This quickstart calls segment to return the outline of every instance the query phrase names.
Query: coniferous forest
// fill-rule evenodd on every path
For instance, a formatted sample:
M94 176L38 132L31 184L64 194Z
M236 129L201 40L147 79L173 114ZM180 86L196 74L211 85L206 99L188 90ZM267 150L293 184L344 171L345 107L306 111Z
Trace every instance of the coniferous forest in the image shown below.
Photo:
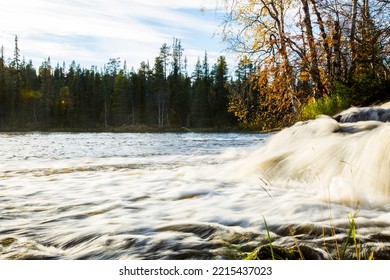
M49 57L37 68L30 62L26 62L18 47L18 37L15 38L14 58L4 58L4 48L1 49L0 66L0 129L16 130L77 129L95 129L137 127L143 126L158 128L177 128L186 127L205 128L232 127L237 125L235 118L228 110L228 95L230 80L228 80L228 69L225 57L219 57L214 65L209 65L207 51L203 58L199 58L192 73L188 73L186 57L180 40L174 39L172 45L165 44L161 46L159 54L153 62L141 62L138 68L129 67L118 58L111 58L101 70L96 67L85 69L74 61L70 65L60 64L53 65Z

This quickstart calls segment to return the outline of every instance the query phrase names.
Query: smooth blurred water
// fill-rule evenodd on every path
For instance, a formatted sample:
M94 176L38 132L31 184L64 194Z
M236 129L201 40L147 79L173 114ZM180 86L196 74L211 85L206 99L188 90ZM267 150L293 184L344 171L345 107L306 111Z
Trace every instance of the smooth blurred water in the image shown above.
M261 154L271 135L254 134L182 133L147 134L126 133L36 133L18 134L2 133L0 137L0 259L225 259L235 250L241 252L268 243L264 223L265 217L276 244L290 244L302 234L302 240L321 251L324 257L328 257L322 245L324 236L317 232L331 227L338 230L334 239L345 237L348 215L357 211L356 206L325 201L318 195L318 191L286 179L273 184L260 174ZM375 239L388 256L390 229L390 217L388 204L377 206L359 206L358 220L363 235ZM297 232L293 238L289 231L292 227Z

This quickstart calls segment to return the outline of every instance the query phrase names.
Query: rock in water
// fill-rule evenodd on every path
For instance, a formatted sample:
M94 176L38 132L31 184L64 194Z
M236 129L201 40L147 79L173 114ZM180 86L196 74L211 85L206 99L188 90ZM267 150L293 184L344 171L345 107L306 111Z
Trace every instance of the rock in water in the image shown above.
M386 122L390 121L390 108L376 106L374 107L353 107L342 112L335 116L334 115L334 119L341 123L353 123L361 121L367 121L372 120L377 121Z

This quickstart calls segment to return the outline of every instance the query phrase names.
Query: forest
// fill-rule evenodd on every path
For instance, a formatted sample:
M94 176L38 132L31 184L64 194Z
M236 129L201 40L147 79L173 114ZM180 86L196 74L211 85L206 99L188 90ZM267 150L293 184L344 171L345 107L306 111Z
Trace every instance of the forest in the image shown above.
M27 64L21 56L18 46L18 37L15 37L14 57L6 62L1 48L0 67L0 127L11 129L67 129L75 128L94 129L114 127L143 126L160 128L181 127L235 127L237 123L232 114L228 112L228 70L225 57L219 57L216 64L210 67L206 51L203 60L198 59L194 72L188 75L186 61L180 39L174 39L172 45L163 44L152 66L147 62L142 62L137 70L127 68L126 62L121 63L120 58L111 58L101 70L96 67L87 70L74 62L69 66L61 65L52 66L49 56L37 70L30 60Z
M239 54L247 65L252 65L249 80L252 92L248 96L237 90L230 98L230 109L243 124L252 127L283 127L297 120L313 118L320 114L332 115L350 106L366 106L390 100L390 1L386 0L235 0L224 0L225 10L223 38L229 49Z
M187 60L180 40L175 38L171 44L163 44L158 55L153 62L141 62L138 68L129 67L118 58L111 58L101 70L96 67L87 70L74 62L70 65L60 64L53 66L48 56L37 69L21 55L16 36L13 58L5 58L2 47L0 59L0 130L83 129L101 129L137 126L161 128L238 128L256 131L287 126L298 120L310 119L322 114L332 115L350 106L366 106L390 100L390 0L342 0L338 1L298 0L225 0L221 36L228 50L236 53L239 58L233 72L229 71L225 56L220 56L214 65L209 65L207 52L198 60L192 73L188 73Z

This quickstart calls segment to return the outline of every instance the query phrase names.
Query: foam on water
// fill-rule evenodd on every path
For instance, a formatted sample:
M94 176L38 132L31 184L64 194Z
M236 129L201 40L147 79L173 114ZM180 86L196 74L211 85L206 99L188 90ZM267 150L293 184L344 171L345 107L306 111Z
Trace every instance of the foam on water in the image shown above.
M272 137L265 147L261 148L248 157L248 161L244 163L243 170L249 170L256 168L263 179L269 181L273 184L288 185L305 188L310 192L318 193L323 199L341 203L370 205L374 207L388 204L390 200L390 123L376 122L363 122L351 124L342 124L329 117L324 116L315 120L297 124L280 132Z

